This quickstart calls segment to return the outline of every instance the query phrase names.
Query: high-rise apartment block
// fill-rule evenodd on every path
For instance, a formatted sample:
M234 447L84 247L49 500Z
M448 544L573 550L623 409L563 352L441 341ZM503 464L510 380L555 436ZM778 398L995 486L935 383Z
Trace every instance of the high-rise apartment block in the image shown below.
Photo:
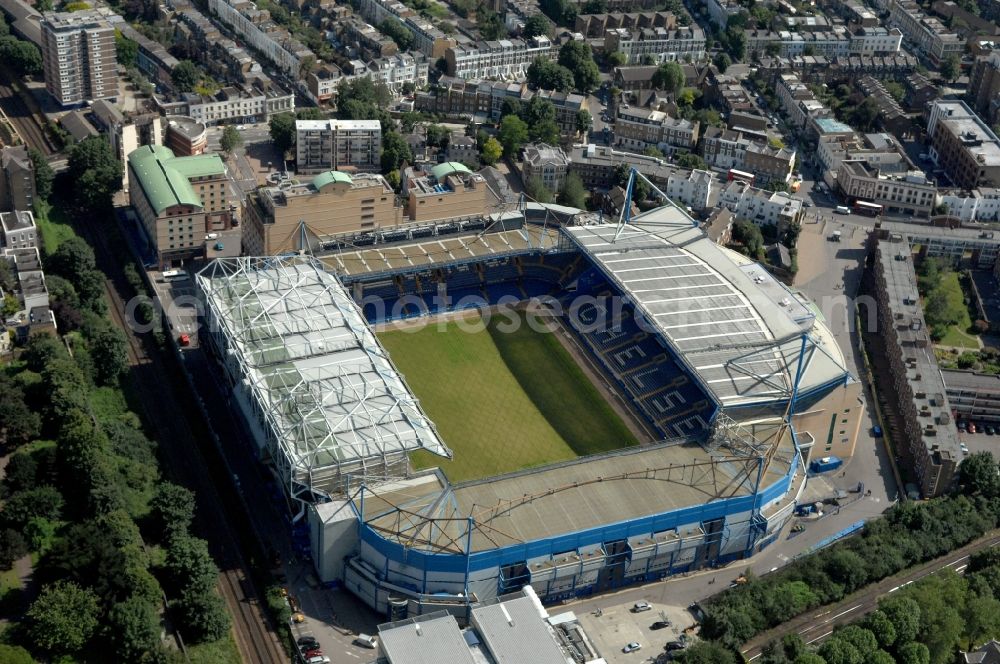
M89 100L118 97L117 61L113 27L108 20L96 11L86 10L74 12L45 12L42 22L42 48L44 76L48 92L63 106L79 104Z
M328 171L347 171L376 172L380 171L381 127L379 120L333 120L301 120L296 122L297 141L296 146L297 169L298 173L318 173Z

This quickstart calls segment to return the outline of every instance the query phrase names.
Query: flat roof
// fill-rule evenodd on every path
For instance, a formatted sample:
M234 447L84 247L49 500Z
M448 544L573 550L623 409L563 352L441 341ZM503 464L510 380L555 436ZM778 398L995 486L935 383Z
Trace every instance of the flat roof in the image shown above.
M722 446L713 450L683 439L645 447L636 447L451 486L441 473L429 472L413 479L365 489L363 521L378 529L382 536L413 548L456 554L464 553L467 541L473 552L542 539L694 506L717 500L752 495L756 479L756 466ZM760 486L767 487L789 472L796 452L790 430L779 422L733 425L740 436L754 439L758 445L775 449ZM469 517L473 523L472 538L468 537Z
M670 205L642 214L626 227L609 224L569 227L562 230L570 236L637 309L638 313L662 336L723 407L780 400L790 393L802 348L802 336L821 324L816 318L801 315L797 299L790 291L776 299L774 288L782 288L759 267L712 242L700 228L695 228L683 212ZM800 389L804 393L848 376L840 349L834 344L807 344Z
M421 448L446 457L451 455L361 315L360 310L338 280L310 256L225 258L213 261L197 275L197 281L246 383L262 414L262 421L294 469L315 470Z
M421 617L395 623L379 625L379 645L382 653L391 664L477 664L454 616L446 613L439 613L431 616Z
M143 146L128 154L128 163L138 180L139 185L157 214L161 213L168 208L179 205L203 207L203 203L191 185L190 178L214 175L219 176L226 174L225 166L218 154L208 154L184 157L175 157L173 151L163 146Z
M497 664L566 664L568 659L555 640L551 631L543 620L539 610L540 604L528 597L519 597L472 609L472 621L494 658Z
M942 373L946 389L970 390L974 390L981 393L1000 393L1000 376L992 374L984 374L971 371L951 370L942 370Z

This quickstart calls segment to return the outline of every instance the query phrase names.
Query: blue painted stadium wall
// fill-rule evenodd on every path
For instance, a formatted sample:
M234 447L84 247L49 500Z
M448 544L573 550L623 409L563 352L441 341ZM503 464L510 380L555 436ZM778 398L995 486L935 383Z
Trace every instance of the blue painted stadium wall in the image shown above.
M797 455L788 473L772 485L761 490L758 494L727 499L607 525L550 538L474 553L467 559L465 555L434 553L406 548L399 544L385 539L377 532L365 524L361 526L361 539L387 558L429 572L465 573L491 569L535 558L545 557L607 542L669 530L759 509L764 505L781 498L789 491L798 463Z

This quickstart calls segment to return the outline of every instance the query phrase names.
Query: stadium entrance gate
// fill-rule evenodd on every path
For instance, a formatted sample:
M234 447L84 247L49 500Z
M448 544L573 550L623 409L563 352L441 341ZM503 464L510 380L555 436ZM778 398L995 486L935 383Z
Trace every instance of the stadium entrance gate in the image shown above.
M606 554L606 566L599 571L595 591L600 592L624 585L624 577L629 551L628 542L623 540L604 543L604 547Z

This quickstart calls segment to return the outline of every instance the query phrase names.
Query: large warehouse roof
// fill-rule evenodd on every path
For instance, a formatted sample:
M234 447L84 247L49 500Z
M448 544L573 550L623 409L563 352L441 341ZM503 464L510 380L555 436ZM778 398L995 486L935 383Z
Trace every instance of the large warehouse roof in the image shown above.
M214 319L226 339L227 351L237 357L242 377L264 415L267 426L293 468L314 470L421 448L443 456L451 455L390 361L344 287L313 258L285 257L219 259L200 272L198 280Z
M711 241L677 209L668 205L643 214L624 227L608 224L568 227L564 229L612 282L634 303L645 319L665 338L724 407L771 401L790 394L802 347L801 335L817 325L812 312L757 265L735 261L732 253ZM847 376L840 351L832 344L813 343L807 344L801 390L807 391Z

